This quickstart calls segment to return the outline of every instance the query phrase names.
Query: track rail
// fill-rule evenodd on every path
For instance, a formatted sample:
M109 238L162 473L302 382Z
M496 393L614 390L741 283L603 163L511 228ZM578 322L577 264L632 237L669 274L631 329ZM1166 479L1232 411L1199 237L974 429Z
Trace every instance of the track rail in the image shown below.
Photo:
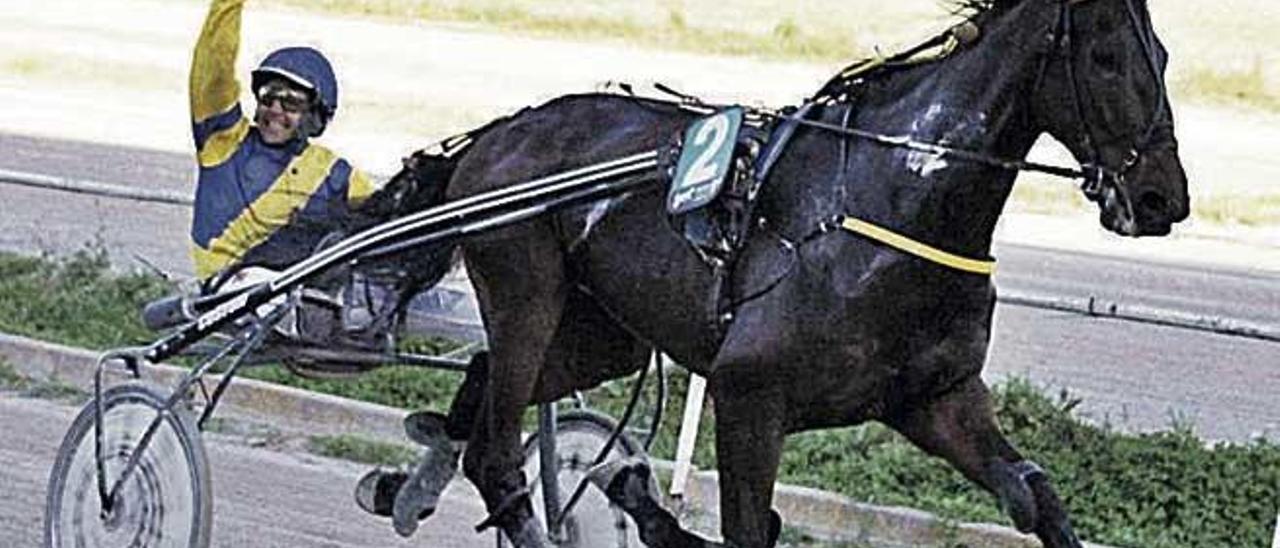
M1219 316L1198 315L1180 311L1128 304L1092 297L1059 297L1009 291L1001 291L997 301L1002 304L1073 313L1093 317L1114 319L1208 332L1224 335L1255 339L1280 343L1280 327Z
M193 198L185 194L145 189L110 183L75 179L2 169L0 169L0 183L44 189L137 201L191 207L194 203Z

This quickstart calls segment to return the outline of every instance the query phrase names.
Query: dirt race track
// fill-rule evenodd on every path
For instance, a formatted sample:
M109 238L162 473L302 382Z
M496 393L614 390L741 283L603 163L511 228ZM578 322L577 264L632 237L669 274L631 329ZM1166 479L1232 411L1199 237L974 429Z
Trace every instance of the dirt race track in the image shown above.
M354 484L367 467L344 461L318 457L253 438L206 434L205 438L213 481L215 516L212 547L304 547L336 546L351 547L429 546L481 548L494 546L493 534L477 535L471 528L485 516L482 502L466 482L453 484L440 511L414 538L405 541L395 534L389 521L367 516L356 507L351 496ZM43 504L49 471L65 428L79 408L53 401L23 397L0 389L0 425L7 439L0 447L0 480L4 496L0 498L0 547L32 547L42 543Z

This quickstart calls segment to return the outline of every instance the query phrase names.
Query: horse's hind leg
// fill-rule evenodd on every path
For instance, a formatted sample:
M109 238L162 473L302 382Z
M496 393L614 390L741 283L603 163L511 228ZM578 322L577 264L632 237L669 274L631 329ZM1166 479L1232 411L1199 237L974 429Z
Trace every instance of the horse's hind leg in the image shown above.
M463 463L465 474L479 490L491 515L484 525L499 526L517 546L544 546L546 538L533 516L522 466L524 458L521 443L521 417L531 400L564 308L567 291L559 248L550 234L535 227L516 238L499 241L465 243L464 255L484 318L490 345L487 379Z
M782 452L786 411L784 398L772 377L742 363L720 364L711 377L711 392L715 402L717 467L719 472L721 530L729 546L741 548L768 548L774 546L781 531L781 519L771 508L774 484Z
M651 548L768 548L775 545L781 530L781 519L771 508L773 489L783 445L785 412L784 398L772 376L762 373L763 364L743 353L739 359L722 352L721 360L710 379L711 393L715 402L716 430L716 449L719 471L721 530L725 538L725 544L709 541L682 529L676 519L658 503L658 496L649 489L649 469L642 463L622 463L599 467L592 472L592 479L612 501L634 518L640 528L642 540Z
M940 397L885 421L925 451L945 459L968 478L997 496L1019 530L1034 533L1047 548L1077 548L1082 546L1073 531L1064 507L1049 483L1046 474L1035 464L1026 460L1008 443L996 424L989 391L976 374Z

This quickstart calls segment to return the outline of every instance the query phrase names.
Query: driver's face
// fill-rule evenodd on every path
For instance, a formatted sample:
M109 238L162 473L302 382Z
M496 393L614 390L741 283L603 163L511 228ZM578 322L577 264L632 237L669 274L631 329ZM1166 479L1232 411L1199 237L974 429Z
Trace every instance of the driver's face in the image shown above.
M256 90L257 104L255 120L264 141L269 144L282 144L293 138L297 133L306 110L310 107L310 98L306 92L292 87L276 79Z

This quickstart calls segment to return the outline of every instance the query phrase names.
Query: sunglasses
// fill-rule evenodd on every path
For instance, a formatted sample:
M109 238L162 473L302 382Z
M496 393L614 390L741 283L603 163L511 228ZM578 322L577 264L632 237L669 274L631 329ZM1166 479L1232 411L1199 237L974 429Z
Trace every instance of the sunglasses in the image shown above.
M278 103L281 109L290 113L299 113L309 108L311 102L310 97L307 93L291 88L284 84L277 82L272 82L259 88L256 95L259 104L264 107L268 107L273 103Z

